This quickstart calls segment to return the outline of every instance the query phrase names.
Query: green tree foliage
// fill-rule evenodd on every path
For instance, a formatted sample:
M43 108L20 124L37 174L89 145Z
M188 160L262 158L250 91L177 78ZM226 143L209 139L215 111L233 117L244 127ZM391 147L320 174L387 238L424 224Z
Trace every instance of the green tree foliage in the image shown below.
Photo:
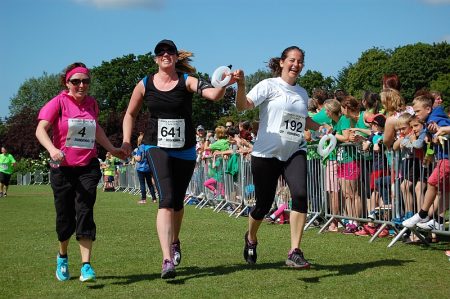
M110 113L119 114L125 111L135 86L145 76L156 71L157 66L153 59L153 55L148 54L136 56L133 54L126 55L122 57L116 58L108 62L104 62L99 66L93 68L91 73L92 75L92 81L90 89L90 94L98 100L101 115L100 122L109 118Z
M41 77L28 79L20 86L16 95L11 98L10 107L10 114L13 116L21 112L23 109L28 108L37 113L41 107L47 102L58 94L63 88L60 83L59 75L48 75L45 71Z
M393 73L397 74L400 78L402 95L409 101L412 99L416 91L423 88L430 89L430 84L441 76L450 73L450 45L445 42L436 44L428 44L420 43L399 47L394 50L385 50L377 48L373 48L364 52L356 63L350 64L341 70L338 76L337 83L337 87L344 89L350 94L359 97L364 90L370 90L374 92L379 92L382 87L382 78L384 74ZM441 93L445 89L443 81L439 86Z
M315 88L321 88L327 91L333 91L335 84L335 80L331 77L324 77L321 72L308 70L305 74L298 78L297 82L301 86L307 90L309 97L312 93Z
M362 53L361 57L359 58L357 62L348 66L347 69L342 72L339 77L342 84L341 88L345 90L350 94L359 97L366 89L375 92L379 92L381 88L383 74L385 73L387 64L390 56L390 51L377 48L372 48Z
M448 74L443 74L439 75L437 79L431 82L430 86L430 90L433 90L438 91L441 93L441 97L443 101L443 106L448 107L450 107L450 73L446 73Z
M421 43L403 46L396 49L389 60L386 71L397 74L400 78L402 89L401 87L402 94L408 101L412 100L415 92L423 88L429 89L431 82L437 79L441 75L450 73L450 45L445 42L431 45Z

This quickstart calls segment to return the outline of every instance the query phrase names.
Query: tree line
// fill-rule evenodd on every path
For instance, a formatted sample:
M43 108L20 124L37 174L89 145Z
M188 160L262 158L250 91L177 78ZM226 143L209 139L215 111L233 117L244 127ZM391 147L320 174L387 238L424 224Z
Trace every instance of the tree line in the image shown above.
M307 90L310 95L315 88L321 88L331 93L337 89L342 89L360 99L365 91L380 92L382 75L395 73L400 77L402 87L401 91L407 102L412 101L414 93L421 89L435 90L441 92L445 107L450 106L450 45L445 42L433 44L418 43L391 49L372 48L363 52L356 62L350 63L339 71L337 77L324 77L320 71L308 70L298 78L298 83ZM134 87L143 77L157 70L152 52L142 55L130 54L107 61L91 69L91 80L90 94L97 99L100 107L99 121L114 144L120 145L122 138L122 120ZM44 73L41 77L26 80L10 100L10 116L5 120L0 120L0 145L6 145L18 160L23 157L36 159L43 150L34 136L38 111L44 104L60 92L62 88L59 81L59 74L50 74ZM212 129L219 125L223 125L228 120L238 121L259 119L257 110L238 113L234 105L235 91L234 87L229 87L223 100L217 102L205 101L195 94L193 100L193 116L194 124L201 124L207 128ZM272 76L268 70L259 70L254 73L246 76L246 87L248 91L260 81ZM146 128L146 120L150 112L142 109L136 123L135 136ZM210 75L203 73L192 74L208 79ZM104 155L103 149L100 148L100 156Z

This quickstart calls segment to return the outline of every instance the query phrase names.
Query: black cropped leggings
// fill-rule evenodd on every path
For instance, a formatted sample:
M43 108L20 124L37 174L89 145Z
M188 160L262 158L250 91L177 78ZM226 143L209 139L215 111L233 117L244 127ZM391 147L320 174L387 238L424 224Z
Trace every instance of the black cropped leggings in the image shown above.
M302 213L307 213L307 168L306 153L302 151L298 151L290 158L286 161L281 161L275 158L262 158L252 156L252 162L251 166L252 170L253 180L255 186L256 204L252 209L250 215L256 220L262 220L269 212L275 197L278 179L281 174L288 186L291 194L292 202L292 210Z
M165 151L157 147L151 147L146 150L146 157L154 177L155 183L159 196L159 208L173 208L175 212L182 210L184 206L184 198L195 167L196 160L186 160L168 156L170 155Z

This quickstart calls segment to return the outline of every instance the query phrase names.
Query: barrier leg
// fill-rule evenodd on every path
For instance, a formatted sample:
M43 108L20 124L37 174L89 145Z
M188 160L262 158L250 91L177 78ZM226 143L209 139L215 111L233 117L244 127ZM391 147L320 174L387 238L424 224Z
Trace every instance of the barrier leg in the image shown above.
M320 215L319 213L315 213L314 215L305 226L304 229L305 232L309 227Z
M385 228L386 228L387 224L385 223L384 222L381 226L371 238L369 241L369 243L372 243Z
M318 234L322 233L325 229L327 229L329 225L330 225L333 220L335 220L335 217L332 216L324 225L319 231Z

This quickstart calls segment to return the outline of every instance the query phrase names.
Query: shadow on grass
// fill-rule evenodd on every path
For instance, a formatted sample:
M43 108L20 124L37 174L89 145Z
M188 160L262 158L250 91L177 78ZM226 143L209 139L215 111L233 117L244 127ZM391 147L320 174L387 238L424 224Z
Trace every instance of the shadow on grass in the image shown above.
M198 279L204 277L209 277L226 275L243 270L253 270L276 269L288 271L299 271L301 270L286 267L283 262L276 262L272 263L265 263L253 265L241 264L222 265L211 267L196 267L198 266L182 267L177 269L177 277L166 281L170 284L181 285L192 279ZM326 265L316 264L306 273L311 273L311 271L327 271L328 273L314 277L298 278L307 283L318 283L322 279L328 277L349 275L353 275L371 268L384 267L400 267L406 264L415 261L411 260L385 259L381 260L363 263L357 263L338 265ZM100 279L109 279L119 280L121 281L111 283L115 285L126 285L135 283L142 281L161 280L159 272L152 274L148 274L121 276L104 276Z
M316 264L310 269L318 271L328 271L329 273L313 277L300 278L298 279L308 283L318 283L322 279L328 277L349 275L353 275L371 268L384 267L400 267L406 264L415 261L411 260L385 259L381 260L362 263L357 263L338 265L326 265Z
M197 279L202 277L206 277L226 275L236 272L244 270L272 269L277 268L289 270L285 267L283 262L279 262L277 263L265 263L253 265L241 264L222 265L211 267L200 267L194 266L177 268L177 277L174 279L167 280L167 283L174 284L184 284L188 280L193 279ZM115 285L127 285L142 281L160 280L160 273L154 273L152 274L129 275L125 276L103 276L98 279L112 279L119 280L121 281L111 283Z

